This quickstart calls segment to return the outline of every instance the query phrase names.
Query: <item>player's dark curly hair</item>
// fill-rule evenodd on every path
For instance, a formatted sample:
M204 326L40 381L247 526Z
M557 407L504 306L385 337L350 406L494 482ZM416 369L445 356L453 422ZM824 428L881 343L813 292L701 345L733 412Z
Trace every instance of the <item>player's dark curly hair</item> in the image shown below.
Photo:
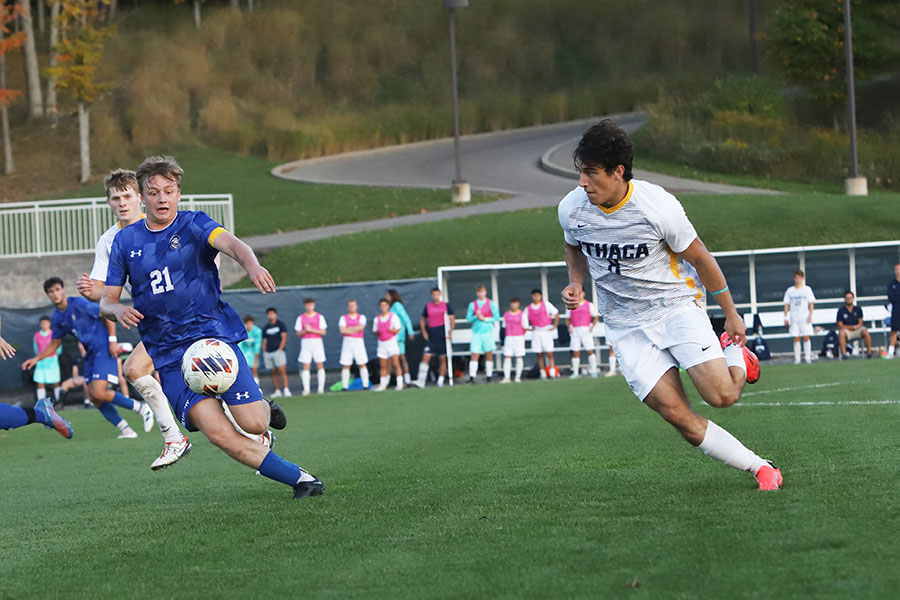
M604 120L588 129L583 135L573 154L574 164L579 171L587 167L602 167L609 175L621 164L624 168L624 180L629 182L632 178L632 168L634 153L632 144L625 131L609 118Z
M57 284L64 288L65 287L62 279L58 277L54 276L47 279L43 284L43 289L46 294L50 289L52 287Z

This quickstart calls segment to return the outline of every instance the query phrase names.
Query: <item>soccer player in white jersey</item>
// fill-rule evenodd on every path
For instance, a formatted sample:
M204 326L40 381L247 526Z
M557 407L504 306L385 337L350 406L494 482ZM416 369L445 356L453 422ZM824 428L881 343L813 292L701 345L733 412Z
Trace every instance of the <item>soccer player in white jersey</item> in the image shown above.
M306 298L304 302L305 312L297 317L295 324L296 335L301 338L301 349L298 357L301 367L302 396L310 395L310 387L311 363L315 361L317 368L317 392L324 395L326 379L326 374L324 369L325 355L323 339L327 329L327 323L323 315L315 311L315 302L313 298Z
M364 340L364 334L367 324L366 316L358 312L358 303L356 299L350 299L347 303L348 312L339 319L339 330L343 337L340 361L342 368L342 387L345 391L350 385L350 367L355 362L359 368L362 385L364 389L368 389L369 385L368 358Z
M100 238L95 249L95 257L91 274L83 273L77 281L77 288L80 294L92 302L100 302L105 286L111 246L117 233L124 228L143 219L139 186L134 172L126 169L115 169L104 178L107 201L117 220ZM138 391L152 410L165 443L162 453L151 465L151 470L159 470L173 464L191 451L191 444L179 429L161 385L153 375L154 367L143 343L139 343L126 361L123 369L125 376ZM118 354L117 341L113 335L110 339L111 352Z
M745 383L758 377L758 361L745 347L745 326L737 312L721 269L697 235L678 200L657 185L632 180L633 148L624 130L608 119L585 131L573 155L581 175L579 185L562 200L557 214L565 236L565 253L570 281L561 294L569 310L578 306L588 268L596 287L599 311L604 317L608 340L614 346L623 375L638 398L672 424L688 442L728 465L755 474L760 490L777 490L783 481L780 470L748 449L727 431L693 411L679 376L679 367L685 369L703 400L713 407L728 407L737 401ZM699 307L696 281L684 278L683 261L692 264L710 295L717 301L726 316L725 332L718 341L705 312Z
M572 353L572 368L571 378L578 378L580 368L580 352L583 347L587 353L589 364L589 373L593 378L598 376L598 368L593 331L599 320L599 315L593 304L585 299L585 294L582 290L578 306L574 309L570 310L566 318L571 340L570 346Z
M807 364L812 363L812 353L810 337L813 332L812 320L815 300L813 290L804 282L805 276L803 271L798 269L793 273L794 285L786 290L784 297L784 321L794 339L794 364L801 364L801 339L803 343L804 359Z

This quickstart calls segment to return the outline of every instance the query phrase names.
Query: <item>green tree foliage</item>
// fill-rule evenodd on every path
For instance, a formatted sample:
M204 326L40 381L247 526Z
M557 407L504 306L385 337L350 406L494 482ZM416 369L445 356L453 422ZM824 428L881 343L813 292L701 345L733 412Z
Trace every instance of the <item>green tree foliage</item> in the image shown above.
M768 37L770 55L775 66L789 82L806 87L811 97L826 104L835 112L843 108L847 102L843 0L791 0L781 3L776 11L773 31ZM900 25L900 11L895 0L873 0L866 3L854 0L851 5L855 77L862 81L876 69L886 65L896 53L887 43L897 32Z

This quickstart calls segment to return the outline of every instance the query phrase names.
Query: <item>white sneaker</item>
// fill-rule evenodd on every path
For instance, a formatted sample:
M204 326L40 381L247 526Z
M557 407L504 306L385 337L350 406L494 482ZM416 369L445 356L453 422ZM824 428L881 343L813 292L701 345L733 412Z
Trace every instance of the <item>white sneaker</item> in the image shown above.
M303 390L301 396L306 397L310 395L310 391L308 390Z
M323 388L318 388L317 392L320 396L321 395L325 393L325 389Z
M440 388L440 387L444 387L444 381L440 380L438 380L436 385Z
M292 393L290 389L286 387L285 386L283 393L284 397L288 397L292 396Z
M140 406L139 413L143 419L144 432L150 432L153 427L154 423L154 415L152 410L146 402L142 402Z
M521 377L515 377L514 381L517 383L521 383Z
M130 427L128 427L117 436L117 439L134 439L138 438L138 434Z
M510 383L510 379L505 377L500 380L502 381L498 382L502 384Z
M617 374L616 371L609 370L611 371L607 371L604 375L606 377L611 377L616 375Z
M151 464L151 470L155 471L163 469L173 464L190 453L192 446L185 436L181 441L175 442L166 442L164 449L160 456Z
M280 389L276 389L270 397L271 398L278 398L282 397L282 392Z

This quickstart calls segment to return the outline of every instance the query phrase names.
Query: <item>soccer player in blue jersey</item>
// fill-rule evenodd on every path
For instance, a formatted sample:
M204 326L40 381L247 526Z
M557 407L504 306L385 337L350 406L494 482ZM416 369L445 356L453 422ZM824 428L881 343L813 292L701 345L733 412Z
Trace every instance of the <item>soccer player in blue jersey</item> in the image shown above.
M23 408L0 402L0 429L13 429L34 423L40 423L49 429L54 429L65 438L70 439L73 433L70 423L58 416L48 398L43 398L38 400L33 408ZM15 355L15 349L0 336L0 359L8 359Z
M88 396L106 419L120 430L119 439L133 439L139 436L118 413L117 406L138 412L143 417L145 431L149 431L153 424L153 413L148 405L126 397L108 386L118 384L118 366L116 358L110 352L110 324L100 318L98 305L79 296L67 297L63 281L57 277L52 277L43 282L44 291L57 309L51 314L52 340L46 348L36 356L25 361L22 366L23 370L33 367L39 360L55 355L65 335L70 333L76 336L86 350L84 375Z
M163 389L181 423L189 429L200 430L211 442L237 461L254 469L264 476L292 486L295 498L320 495L325 487L318 478L282 458L265 446L238 433L228 418L219 399L198 394L188 388L181 374L181 363L184 352L196 340L215 337L233 346L238 363L237 380L221 397L238 425L246 432L259 435L266 432L270 419L270 410L237 344L248 336L237 312L221 299L220 283L215 258L219 251L235 259L262 293L275 292L274 279L259 263L251 248L202 212L178 211L183 171L172 157L153 156L144 160L136 172L146 208L146 219L127 227L117 234L113 243L101 310L103 315L120 323L126 328L137 327L160 377ZM119 302L125 282L131 282L134 307Z

